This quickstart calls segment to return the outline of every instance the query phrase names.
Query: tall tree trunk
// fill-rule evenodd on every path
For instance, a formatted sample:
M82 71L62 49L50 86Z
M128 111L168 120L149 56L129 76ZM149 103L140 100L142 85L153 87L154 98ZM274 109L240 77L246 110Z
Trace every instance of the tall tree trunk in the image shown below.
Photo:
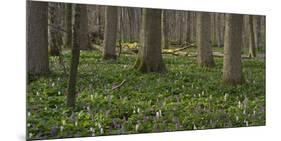
M224 83L230 84L234 85L243 83L242 70L241 55L242 41L242 34L243 16L238 14L227 14L226 19L225 41L224 46L225 44L224 50L224 54L223 75L223 79Z
M187 13L187 17L186 30L186 43L191 43L190 34L191 36L190 32L192 30L190 30L191 16L191 12L188 11Z
M59 11L58 13L59 8L59 4L57 3L50 3L48 4L48 8L49 26L49 41L50 55L53 56L59 56L60 54L60 49L63 44L62 37L62 33L56 28L60 28L60 20L58 16L59 16Z
M66 29L67 33L66 42L66 48L71 48L72 44L72 4L70 3L69 2L66 6Z
M103 59L107 60L108 59L116 59L116 46L117 28L117 7L109 6L106 7L105 18L105 24L104 41L104 46Z
M215 15L216 21L216 33L217 47L221 47L221 22L220 13L216 13Z
M48 3L44 2L31 1L27 1L27 23L28 21L27 28L27 67L28 73L33 74L41 74L48 73L49 69L48 52Z
M73 37L71 62L69 79L68 88L67 105L70 107L75 107L76 92L76 88L77 76L79 60L80 52L80 37L78 36L82 35L79 33L81 32L80 27L80 19L81 5L77 4L79 5L75 5L75 13L74 20L73 33Z
M86 50L90 48L90 43L88 37L88 18L87 5L84 4L79 7L81 7L80 11L81 9L80 13L81 11L80 16L80 28L81 32L80 33L81 35L79 36L80 40L80 49L82 50Z
M254 16L253 19L254 32L255 38L255 42L256 48L260 48L261 46L261 17L259 16Z
M139 51L137 60L135 66L136 69L142 72L165 72L166 70L165 64L163 62L161 51L161 10L155 9L143 9L142 16L142 25L141 29L140 38L141 43Z
M250 34L249 39L249 57L256 57L256 52L255 37L254 30L253 21L253 17L251 14L249 17L249 30Z
M210 27L211 23L210 13L206 13L201 12L197 13L197 50L198 54L197 59L198 64L203 67L214 67L215 65L212 53L211 44L211 31Z
M167 13L166 10L162 10L161 24L162 36L162 41L161 39L162 43L162 48L166 48L165 49L169 48L168 39L167 34L169 33L167 32L168 28L167 25L168 27L167 20L167 15L166 17Z

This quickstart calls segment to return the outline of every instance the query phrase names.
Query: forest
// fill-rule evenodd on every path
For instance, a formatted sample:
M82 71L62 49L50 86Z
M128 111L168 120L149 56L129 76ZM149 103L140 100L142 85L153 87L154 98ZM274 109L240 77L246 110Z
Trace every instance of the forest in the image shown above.
M266 17L261 15L248 15L229 13L222 13L129 7L124 7L32 1L28 0L27 5L27 97L27 135L28 140L112 135L210 129L256 126L265 126L265 79Z

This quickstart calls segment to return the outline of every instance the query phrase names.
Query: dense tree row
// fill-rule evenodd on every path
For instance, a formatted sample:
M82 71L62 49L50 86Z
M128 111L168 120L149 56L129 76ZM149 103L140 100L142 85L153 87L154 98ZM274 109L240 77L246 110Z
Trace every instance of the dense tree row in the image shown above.
M103 59L118 59L116 51L119 42L139 42L138 54L134 68L142 72L168 72L162 57L162 48L168 48L172 45L186 46L187 44L194 43L197 47L197 60L199 66L211 68L215 66L212 50L212 46L224 47L224 57L223 74L222 78L225 83L234 84L241 84L243 80L241 60L241 48L249 48L249 57L255 57L257 48L265 48L265 18L261 16L245 16L238 14L228 14L199 12L134 8L107 6L103 6L71 4L36 2L28 1L28 24L27 29L28 39L27 43L28 69L28 73L33 74L37 74L48 73L48 45L50 49L50 55L56 55L60 56L61 48L72 48L71 68L69 73L68 96L68 105L72 107L75 105L75 89L79 60L79 54L80 50L84 50L91 49L93 45L98 44L103 47Z

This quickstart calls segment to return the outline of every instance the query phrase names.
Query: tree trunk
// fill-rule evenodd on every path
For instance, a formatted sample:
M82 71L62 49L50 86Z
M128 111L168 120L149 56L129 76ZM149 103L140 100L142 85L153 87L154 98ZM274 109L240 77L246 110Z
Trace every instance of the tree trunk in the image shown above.
M107 60L110 59L116 59L116 46L117 28L117 7L109 6L106 7L105 18L105 24L104 41L104 46L103 59Z
M249 30L250 34L249 39L249 57L256 57L256 52L255 37L254 30L253 17L251 14L249 17Z
M216 21L216 33L217 47L221 47L221 22L220 13L216 13L215 15Z
M260 48L261 46L261 17L259 16L254 16L253 19L254 32L255 38L255 42L256 48Z
M162 10L161 24L162 36L162 41L161 39L162 43L162 48L168 49L169 47L168 40L167 35L168 37L167 33L168 35L167 30L167 15L166 17L167 13L166 15L166 10Z
M48 8L49 26L49 41L50 55L53 56L58 56L60 55L60 51L61 47L63 44L63 36L60 30L59 32L57 28L61 28L60 25L60 18L58 17L59 15L59 4L57 3L50 3L48 4Z
M139 51L137 60L135 66L136 69L142 72L165 72L166 70L165 64L163 62L161 51L161 10L155 9L143 9L142 16L142 24L140 36L140 41L141 43Z
M71 48L72 44L72 4L70 3L69 2L66 6L66 29L67 33L66 42L66 48Z
M87 5L84 4L79 7L81 7L80 11L81 9L80 13L81 11L80 16L80 28L81 32L80 33L81 35L79 36L80 40L80 48L81 50L85 50L90 49L90 43L88 37L88 18Z
M49 69L48 52L48 3L44 2L31 1L27 1L27 23L28 21L27 28L27 61L28 73L33 74L41 74L48 73Z
M243 16L238 14L227 14L226 19L225 41L224 46L225 44L224 50L224 54L223 75L223 79L224 83L233 85L240 84L243 82L242 71L241 54L242 42L242 32L243 20Z
M79 36L81 35L80 24L80 14L82 5L79 5L79 4L75 6L75 13L73 30L73 34L72 53L71 62L69 79L68 88L67 105L70 107L75 107L76 92L76 88L77 76L79 60L80 52L80 38Z
M199 65L199 66L206 67L214 67L215 65L212 53L211 44L211 31L210 26L211 22L210 13L206 13L201 12L197 13L197 39L197 50L198 52L197 61Z

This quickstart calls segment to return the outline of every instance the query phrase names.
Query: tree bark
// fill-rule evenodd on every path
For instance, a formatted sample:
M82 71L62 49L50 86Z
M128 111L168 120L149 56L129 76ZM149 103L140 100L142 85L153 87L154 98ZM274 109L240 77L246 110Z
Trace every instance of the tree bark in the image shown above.
M168 37L167 33L168 35L167 28L168 30L167 25L167 18L166 14L167 16L166 10L162 10L161 25L162 41L161 39L162 43L162 48L168 49L169 47L168 40L167 35Z
M73 37L71 62L69 79L68 88L67 105L70 107L75 107L76 93L76 88L77 76L79 60L80 52L80 38L79 36L81 35L80 24L80 20L81 5L76 5L75 8L75 13L73 31Z
M143 9L142 16L142 24L140 36L140 40L141 44L139 49L138 56L135 66L136 69L142 72L165 72L166 70L165 64L163 62L161 51L161 10L155 9Z
M104 60L113 59L115 60L117 56L116 53L116 46L117 28L117 7L109 6L106 7L105 18L105 24L104 41L104 47L103 58Z
M53 56L58 56L60 55L60 51L61 47L63 44L63 34L55 28L53 27L58 27L58 28L62 27L60 26L59 9L59 3L49 3L48 6L48 11L49 25L49 41L50 55Z
M227 14L226 19L225 41L224 46L225 44L224 50L224 54L223 75L223 79L224 83L234 85L240 84L243 82L242 71L241 55L242 41L242 34L243 16L238 14Z
M255 37L254 30L253 17L251 14L249 17L249 30L250 34L249 39L249 57L256 57L256 50Z
M79 36L80 40L80 48L81 50L85 50L90 49L90 43L88 37L88 18L87 5L84 4L79 7L81 7L80 11L81 9L80 13L81 11L80 16L80 28L81 32L80 33L81 35Z
M33 74L41 74L48 73L49 71L48 50L48 3L44 2L31 1L27 1L27 22L28 20L27 29L27 67L28 73Z
M216 13L215 15L216 21L216 35L217 47L221 47L221 22L220 13Z
M72 4L70 3L69 2L66 6L66 29L67 33L66 42L66 48L71 48L72 46Z
M205 13L201 12L197 13L197 52L198 52L197 61L200 67L214 67L215 65L215 64L212 53L211 44L211 31L210 27L211 23L210 13Z

